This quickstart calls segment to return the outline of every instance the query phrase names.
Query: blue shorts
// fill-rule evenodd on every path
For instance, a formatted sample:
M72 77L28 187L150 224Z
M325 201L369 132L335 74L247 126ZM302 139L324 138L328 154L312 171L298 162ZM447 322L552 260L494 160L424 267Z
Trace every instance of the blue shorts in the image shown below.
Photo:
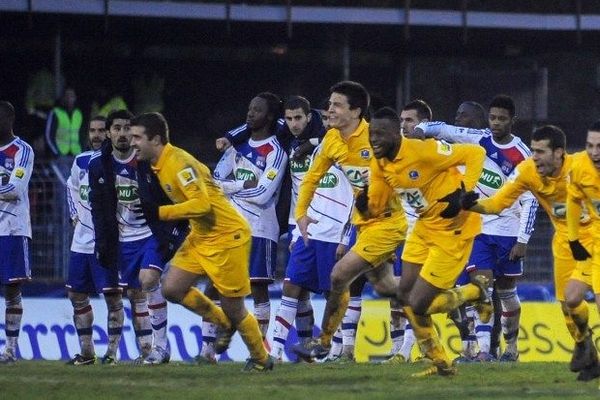
M139 289L141 286L139 279L139 273L141 269L154 269L163 272L164 266L161 255L158 249L158 241L152 236L135 241L127 242L120 242L119 267L119 286L135 289Z
M287 266L285 279L296 285L316 293L321 293L325 291L329 291L331 286L330 277L332 269L336 262L336 250L339 244L315 240L310 240L308 246L305 245L303 240L299 239L295 243L292 249L289 261Z
M276 266L277 248L277 242L264 238L252 237L252 243L249 270L250 282L266 282L270 283L274 282L274 275Z
M31 280L30 255L30 239L25 236L0 236L0 247L1 251L0 262L0 284L5 285Z
M86 254L71 251L70 256L68 275L65 287L72 291L79 293L101 293L112 292L116 290L122 290L119 286L119 276L118 271L105 268L102 267L94 254Z
M493 270L494 277L507 276L521 276L523 273L523 267L522 260L512 261L509 260L510 251L517 242L517 238L513 237L479 234L475 239L471 255L466 268L468 272L478 269L482 269Z

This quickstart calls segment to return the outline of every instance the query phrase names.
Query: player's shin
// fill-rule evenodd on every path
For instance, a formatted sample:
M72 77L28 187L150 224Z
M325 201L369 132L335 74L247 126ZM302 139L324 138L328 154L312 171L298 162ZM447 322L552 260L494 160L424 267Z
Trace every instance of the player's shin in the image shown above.
M261 332L258 323L255 318L251 313L247 313L247 315L238 323L236 327L248 349L250 353L250 358L260 363L265 363L268 358L268 354L264 346Z
M120 294L116 295L106 295L107 306L108 310L107 320L108 334L108 343L106 355L107 356L115 359L119 343L122 333L124 318L123 302Z
M320 342L323 347L329 349L331 346L331 339L335 331L342 321L344 316L350 299L349 290L345 290L344 292L339 292L331 291L324 311L322 331L320 337Z
M198 289L194 287L190 287L190 288L180 303L188 309L225 329L231 329L231 322L220 307L219 307Z
M164 350L168 350L167 327L167 303L161 291L160 285L156 285L156 286L146 291L148 302L148 306L153 332L153 347L158 347Z
M89 301L89 297L78 300L72 300L72 303L74 311L73 319L79 340L81 352L81 356L88 358L93 357L95 354L92 337L93 312Z

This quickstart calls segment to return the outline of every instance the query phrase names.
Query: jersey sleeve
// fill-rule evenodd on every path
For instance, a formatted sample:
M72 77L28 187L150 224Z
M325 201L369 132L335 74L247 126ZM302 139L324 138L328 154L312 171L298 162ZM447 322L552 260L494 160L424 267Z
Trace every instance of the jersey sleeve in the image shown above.
M225 152L217 164L213 173L214 180L219 185L226 195L231 195L238 192L243 189L244 181L239 181L230 178L234 168L235 158L237 152L234 146L230 146Z
M520 215L520 225L518 235L518 242L527 244L533 232L536 217L539 204L537 200L530 191L526 191L518 198L521 206Z
M456 167L461 165L465 165L465 168L463 180L466 190L473 190L482 173L485 156L485 151L482 147L472 144L451 144L444 141L435 141L435 149L432 151L427 151L425 155L426 160L430 162L436 169L444 171L452 167Z
M422 129L426 137L428 137L447 141L453 143L470 143L477 144L486 133L486 130L473 129L454 126L446 124L443 122L421 122L416 127Z
M73 163L71 170L71 174L67 180L67 186L66 190L67 194L67 201L69 209L69 213L71 220L75 220L77 216L77 212L76 203L78 197L79 183L78 168L77 168L76 159Z
M295 215L296 221L305 216L311 201L316 190L319 182L322 177L335 162L328 155L328 150L330 143L326 135L322 145L322 151L315 155L308 172L305 175L298 191L298 195L296 203Z
M164 205L159 207L159 219L168 221L186 219L197 218L207 213L211 210L211 203L205 183L203 179L211 179L207 168L200 168L203 167L195 163L186 163L181 162L168 168L165 172L170 178L171 182L183 193L186 200L180 203L169 205Z
M0 199L7 201L17 201L24 200L28 195L28 186L32 175L34 160L34 155L32 149L28 146L21 146L15 155L15 166L6 185L0 186Z

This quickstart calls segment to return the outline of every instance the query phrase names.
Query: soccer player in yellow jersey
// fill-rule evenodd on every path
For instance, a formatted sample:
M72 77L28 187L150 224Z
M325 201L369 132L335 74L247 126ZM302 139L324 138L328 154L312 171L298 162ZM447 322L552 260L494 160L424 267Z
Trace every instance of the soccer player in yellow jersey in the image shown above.
M600 248L598 244L600 237L600 121L596 121L588 130L585 151L573 154L573 163L570 171L567 198L567 221L569 242L574 258L581 261L591 263L592 279L592 289L595 294L597 306L600 306ZM585 207L591 216L591 235L593 239L592 243L581 242L587 235L580 233L582 211ZM596 365L589 366L580 373L577 380L590 380L600 376L600 366L598 365L595 347L591 354L596 355Z
M365 273L376 291L383 295L394 296L397 290L397 283L394 278L390 264L386 262L403 241L407 227L406 217L394 193L390 192L383 194L381 211L367 218L353 210L352 222L357 228L358 236L355 244L334 266L331 275L331 287L324 313L320 338L305 344L295 346L294 351L298 356L308 361L325 357L330 349L332 336L342 320L349 301L349 286L355 278ZM365 178L368 174L372 151L368 139L368 124L363 118L367 111L369 103L369 96L365 88L359 83L350 81L342 81L331 87L328 113L330 129L323 139L321 152L316 156L299 189L295 214L298 227L305 241L310 240L307 228L309 224L318 222L307 216L307 210L320 180L333 164L337 163L342 169L357 193L365 186Z
M357 207L365 218L377 214L386 206L381 200L386 198L386 194L398 190L404 192L408 202L419 216L406 241L402 255L403 267L398 296L404 305L404 310L412 325L420 347L427 357L433 360L433 366L413 376L448 375L456 373L439 340L430 315L437 313L446 313L468 301L487 301L487 314L482 312L481 320L489 320L492 311L487 294L485 277L474 278L475 284L454 288L456 280L464 268L472 249L474 238L481 231L481 217L475 214L461 211L460 198L465 189L473 189L482 171L485 152L480 146L469 144L450 144L432 139L422 140L406 138L400 134L400 119L393 109L385 106L374 114L369 127L369 137L374 156L370 167L371 174L368 189L357 197ZM368 207L361 207L361 199L367 191ZM465 166L464 175L459 172L458 166Z
M217 338L216 351L221 354L227 347L236 329L251 353L244 370L269 370L273 368L273 361L268 355L263 345L261 333L257 322L253 315L248 313L244 305L244 297L250 294L250 285L248 268L251 232L248 224L229 202L221 190L213 181L209 169L185 151L169 144L168 124L160 113L145 113L131 120L132 146L137 152L137 159L149 161L164 191L174 204L161 206L143 203L142 208L157 219L165 221L183 219L189 219L191 227L190 233L172 259L163 283L163 293L168 300L179 304L218 325L222 334ZM202 275L208 276L220 295L222 308L217 306L194 286Z
M575 164L573 156L565 153L566 141L564 132L556 126L547 125L533 131L531 146L532 156L519 164L508 182L492 197L469 204L462 204L471 211L487 214L495 214L514 203L522 193L529 191L536 197L552 222L555 232L552 242L552 249L554 260L555 296L560 302L568 330L577 344L570 365L572 372L582 371L582 377L588 374L582 370L595 364L596 352L591 336L591 331L588 325L588 304L583 300L585 294L592 284L592 265L584 256L580 262L573 257L567 233L567 177ZM580 208L576 218L579 226L579 246L593 248L592 224L589 215Z

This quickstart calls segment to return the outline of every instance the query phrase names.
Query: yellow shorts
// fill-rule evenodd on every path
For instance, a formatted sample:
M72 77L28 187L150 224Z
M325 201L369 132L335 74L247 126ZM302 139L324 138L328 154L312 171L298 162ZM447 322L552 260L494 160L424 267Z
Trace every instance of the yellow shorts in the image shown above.
M573 257L566 235L555 234L552 241L552 249L554 261L554 272L555 294L556 299L560 301L565 301L565 291L567 283L570 279L577 280L586 284L593 288L595 293L600 293L600 273L599 266L594 267L594 258L583 261L576 261ZM582 245L589 251L598 247L595 243L592 236L584 235L581 239ZM592 271L599 271L595 277ZM593 251L594 255L598 251ZM599 258L599 253L595 258ZM600 260L596 261L600 264Z
M230 248L208 247L202 243L202 239L190 233L170 262L171 265L189 272L200 275L206 275L211 281L220 294L227 297L245 297L251 293L249 275L249 262L251 247L251 241L247 240L236 247Z
M474 241L473 237L469 238L451 237L443 238L437 237L435 242L423 236L417 232L413 231L406 241L402 256L402 260L408 262L422 265L420 273L420 277L432 285L440 289L449 289L455 286L456 280L464 269L470 256Z
M382 219L363 225L357 226L357 240L351 250L375 267L380 265L383 262L391 258L398 246L400 246L406 237L407 225L407 221L403 214L399 216L393 216L386 219Z

